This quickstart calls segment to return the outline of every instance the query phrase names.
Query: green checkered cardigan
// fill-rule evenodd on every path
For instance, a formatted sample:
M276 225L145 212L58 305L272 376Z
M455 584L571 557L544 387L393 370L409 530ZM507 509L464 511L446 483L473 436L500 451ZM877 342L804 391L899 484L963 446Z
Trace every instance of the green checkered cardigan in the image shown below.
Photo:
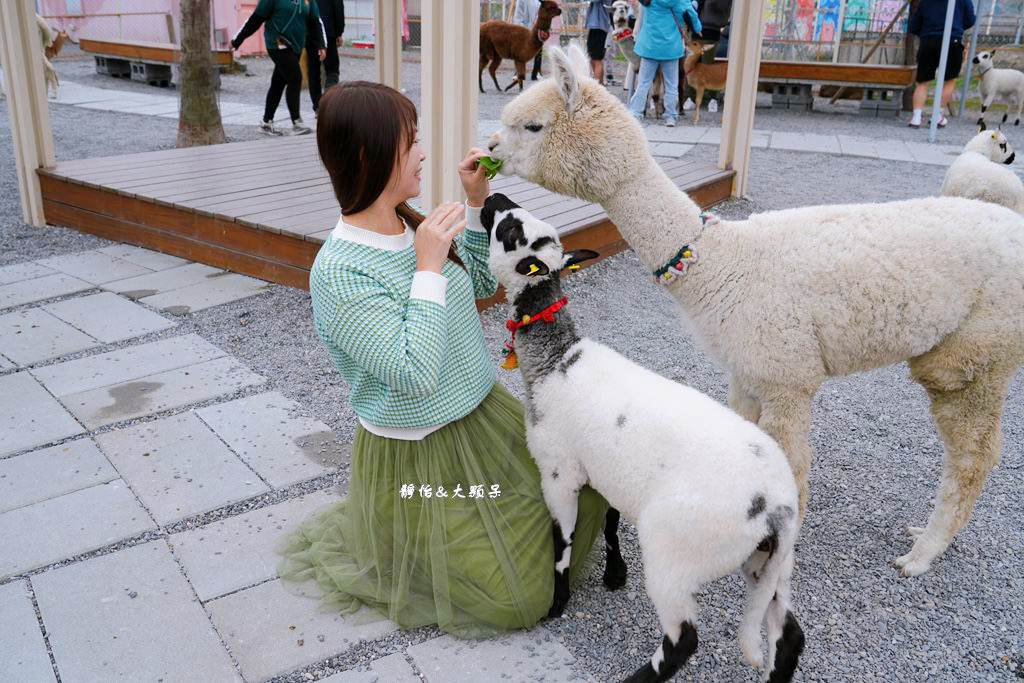
M498 286L487 268L489 241L486 232L467 229L456 240L456 250L470 272L447 260L441 272L448 279L444 304L408 296L417 262L413 246L394 252L330 236L319 252L309 274L315 329L350 388L350 400L357 415L368 423L385 427L408 428L445 424L469 414L491 390L497 374L486 347L475 299L492 295Z

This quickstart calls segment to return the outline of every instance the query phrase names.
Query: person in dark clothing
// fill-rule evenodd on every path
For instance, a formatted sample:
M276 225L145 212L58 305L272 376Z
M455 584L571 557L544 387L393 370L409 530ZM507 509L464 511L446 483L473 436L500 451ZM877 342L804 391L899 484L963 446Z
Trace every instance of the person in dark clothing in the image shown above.
M315 36L308 32L306 47L309 90L314 112L317 112L320 98L324 90L339 82L339 60L338 47L341 46L345 23L344 4L343 0L316 0L325 34L326 57L323 61L325 79L321 89L321 66L320 53Z
M292 122L292 129L285 132L294 135L311 133L311 129L303 124L300 114L299 99L302 75L299 60L303 48L307 43L307 37L317 45L321 57L325 57L326 37L316 0L260 0L255 11L231 42L233 49L238 49L243 42L265 24L264 36L268 54L275 65L266 99L265 111L261 127L262 132L269 135L282 135L272 124L283 91Z
M919 37L919 47L917 55L917 84L913 93L913 108L912 117L908 123L909 127L920 128L930 82L934 80L940 60L947 8L947 0L920 0L916 10L909 20L908 32ZM964 31L975 25L976 17L971 0L956 0L941 99L941 110L945 109L952 95L956 80L962 66L964 48L962 38ZM945 115L940 113L939 127L944 127L947 122Z

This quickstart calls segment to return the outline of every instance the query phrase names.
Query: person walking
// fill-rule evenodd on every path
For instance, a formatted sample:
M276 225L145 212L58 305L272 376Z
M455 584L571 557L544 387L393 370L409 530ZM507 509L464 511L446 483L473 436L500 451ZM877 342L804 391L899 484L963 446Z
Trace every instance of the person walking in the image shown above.
M608 35L612 29L610 14L612 7L611 2L604 0L590 0L586 17L587 39L587 50L590 57L592 69L595 77L599 83L604 84L604 60L606 52L606 46Z
M536 21L538 12L541 5L541 0L519 0L515 7L513 18L513 22L517 24L531 29ZM533 68L531 76L531 80L536 81L541 73L541 66L543 50L537 52L537 54L534 59Z
M321 62L316 37L312 32L307 32L306 50L309 91L315 115L318 110L318 105L323 91L339 82L339 59L338 48L342 45L345 23L344 0L316 0L324 33L326 56L323 62L324 80L321 88Z
M912 96L912 116L907 125L913 128L920 128L922 124L922 115L926 102L930 83L935 80L940 59L947 11L947 0L920 0L916 10L909 20L908 32L919 37L917 60L916 86ZM937 127L946 127L947 121L944 111L951 97L962 66L964 49L962 41L963 33L975 24L976 18L971 0L956 0L940 104L940 117Z
M269 135L282 135L274 126L273 122L281 97L284 92L293 127L285 132L295 135L311 133L311 129L304 124L301 118L299 102L302 76L299 59L307 40L307 34L312 34L322 58L326 56L325 48L326 37L315 0L259 0L258 5L248 20L239 30L231 42L232 48L237 50L243 42L265 24L264 35L267 52L274 64L274 69L266 98L264 115L260 127L263 133Z
M314 579L327 603L345 614L367 604L405 628L434 624L460 637L475 638L534 625L549 612L554 596L553 523L542 494L539 472L527 449L523 405L496 381L496 370L486 343L475 300L493 295L498 286L487 267L490 239L479 218L490 187L478 160L487 152L473 148L457 168L467 199L466 205L445 202L424 218L406 202L420 194L420 171L425 157L417 139L417 111L409 99L384 84L347 81L328 90L321 99L317 127L317 146L341 208L341 217L311 266L310 287L314 328L347 385L357 419L346 498L315 514L284 540L279 575L291 585ZM603 526L608 504L590 487L581 488L569 575L574 578Z
M661 71L665 85L664 97L666 126L675 127L678 115L679 60L685 55L682 37L683 25L688 26L696 35L701 32L702 26L690 0L649 0L646 7L634 50L641 58L636 87L629 103L629 110L638 121L643 121L648 95L657 72Z

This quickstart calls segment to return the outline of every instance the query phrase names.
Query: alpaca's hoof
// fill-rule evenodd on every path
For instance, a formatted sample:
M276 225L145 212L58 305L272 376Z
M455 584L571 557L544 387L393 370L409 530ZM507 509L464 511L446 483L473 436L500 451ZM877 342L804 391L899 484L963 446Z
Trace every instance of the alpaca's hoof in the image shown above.
M906 529L907 534L916 541L918 537L919 537L924 533L925 529L924 527L908 526Z
M909 553L896 559L894 563L896 567L900 568L902 577L914 577L919 576L929 571L931 560L918 557L918 553L913 550Z
M603 584L610 590L615 590L625 586L627 575L627 568L625 563L620 556L608 561L603 576Z

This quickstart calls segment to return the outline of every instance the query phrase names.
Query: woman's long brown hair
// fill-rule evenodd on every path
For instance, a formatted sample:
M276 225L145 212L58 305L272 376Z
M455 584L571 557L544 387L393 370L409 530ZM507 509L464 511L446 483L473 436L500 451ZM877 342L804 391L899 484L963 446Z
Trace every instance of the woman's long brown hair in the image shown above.
M317 121L317 141L320 158L329 175L343 216L360 212L370 207L386 188L403 152L414 144L418 118L415 106L408 98L390 87L366 81L343 82L327 90L319 102ZM395 208L397 215L415 231L425 217L404 202ZM449 249L448 258L464 268L453 243Z

